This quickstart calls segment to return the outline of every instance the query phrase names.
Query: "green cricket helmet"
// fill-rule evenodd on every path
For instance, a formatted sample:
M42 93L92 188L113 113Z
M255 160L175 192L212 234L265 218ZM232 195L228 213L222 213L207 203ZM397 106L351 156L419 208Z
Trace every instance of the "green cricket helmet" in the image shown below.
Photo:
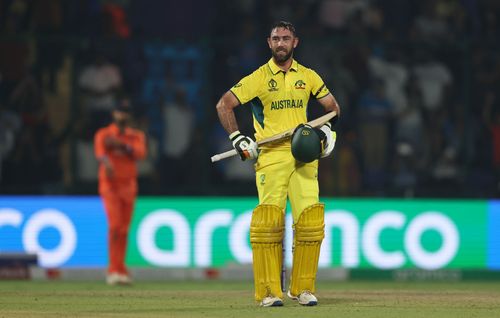
M321 153L323 149L323 140L325 136L321 130L313 128L309 125L305 124L299 124L292 134L291 143L291 150L292 154L296 160L307 163L311 162L320 158Z

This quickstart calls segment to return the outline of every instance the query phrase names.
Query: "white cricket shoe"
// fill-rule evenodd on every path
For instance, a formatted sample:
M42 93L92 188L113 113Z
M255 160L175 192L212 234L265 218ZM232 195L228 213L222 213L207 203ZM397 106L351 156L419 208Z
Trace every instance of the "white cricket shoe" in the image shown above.
M126 274L119 274L119 284L124 285L130 285L132 284L132 280L131 277Z
M263 307L272 307L283 306L283 301L279 297L271 296L267 296L261 301L260 306Z
M292 295L289 290L287 293L288 297L293 300L297 300L300 305L307 306L313 306L317 305L317 299L311 292L306 290L301 293L297 296Z
M106 277L106 283L109 285L118 285L120 282L120 277L121 275L117 273L109 273Z
M132 284L132 280L131 279L128 275L124 274L115 273L111 273L106 276L106 283L109 285L130 285Z

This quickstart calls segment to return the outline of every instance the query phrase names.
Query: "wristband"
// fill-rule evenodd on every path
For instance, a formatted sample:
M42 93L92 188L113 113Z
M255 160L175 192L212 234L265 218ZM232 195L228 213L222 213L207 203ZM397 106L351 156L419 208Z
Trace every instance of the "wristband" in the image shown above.
M237 130L233 132L229 135L229 139L232 141L238 136L242 134L239 132L241 131Z

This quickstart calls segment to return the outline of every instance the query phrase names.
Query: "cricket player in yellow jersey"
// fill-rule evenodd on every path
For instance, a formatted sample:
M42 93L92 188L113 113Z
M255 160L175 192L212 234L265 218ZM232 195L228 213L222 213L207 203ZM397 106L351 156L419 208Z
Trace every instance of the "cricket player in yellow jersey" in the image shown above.
M250 232L250 238L253 254L253 264L255 291L255 299L263 306L283 306L283 295L280 285L280 273L283 260L282 247L284 232L286 202L289 198L292 210L294 233L294 255L288 296L303 305L317 305L317 299L314 294L320 248L324 235L324 205L319 202L319 189L317 177L318 159L308 163L299 162L292 156L290 141L266 145L258 149L256 142L239 132L234 110L239 104L251 107L253 114L255 137L257 141L296 127L308 121L307 114L308 101L311 96L317 99L327 112L335 111L339 114L339 107L335 99L316 72L298 63L293 57L293 53L299 42L294 26L290 22L281 21L273 25L267 41L273 57L251 74L245 77L221 97L217 104L217 110L220 122L228 133L229 137L242 160L258 158L255 165L259 205L253 210ZM331 126L329 122L320 128L325 137L320 157L326 157L332 152L335 141L335 135L331 130Z

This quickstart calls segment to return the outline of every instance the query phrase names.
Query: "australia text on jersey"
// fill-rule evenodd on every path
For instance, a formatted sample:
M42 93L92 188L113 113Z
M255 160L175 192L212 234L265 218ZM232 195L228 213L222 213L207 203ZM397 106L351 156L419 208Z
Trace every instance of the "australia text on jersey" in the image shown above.
M303 100L299 99L295 100L291 99L284 99L286 100L282 100L272 101L271 106L271 110L285 109L288 108L303 108Z

